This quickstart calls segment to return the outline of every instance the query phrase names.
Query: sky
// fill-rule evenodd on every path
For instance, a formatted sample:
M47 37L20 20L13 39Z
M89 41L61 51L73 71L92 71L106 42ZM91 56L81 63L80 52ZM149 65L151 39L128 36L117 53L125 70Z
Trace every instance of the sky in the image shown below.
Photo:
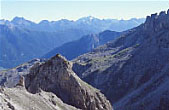
M144 18L148 15L150 15L157 12L158 13L161 11L167 11L168 8L169 10L169 1L140 1L134 0L136 1L130 1L124 0L119 1L109 0L110 1L95 0L91 1L87 0L86 1L82 0L77 1L67 0L68 1L62 0L63 1L55 0L4 0L0 0L0 19L4 19L11 20L16 16L20 17L24 17L24 18L35 22L39 22L42 20L57 21L55 20L63 19L76 20L82 17L91 16L102 19L109 19L107 18L114 19L125 19L123 20L134 18Z

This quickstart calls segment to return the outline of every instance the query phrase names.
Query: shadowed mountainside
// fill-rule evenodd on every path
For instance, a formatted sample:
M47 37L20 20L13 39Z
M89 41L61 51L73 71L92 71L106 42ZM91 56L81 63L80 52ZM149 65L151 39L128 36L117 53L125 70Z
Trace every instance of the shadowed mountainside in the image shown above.
M126 33L116 40L106 44L100 47L95 49L91 52L78 57L79 58L74 59L74 63L73 70L77 73L80 78L97 88L101 90L113 104L115 110L151 110L149 109L158 110L163 110L168 109L169 101L169 67L168 69L169 63L169 9L167 13L161 12L159 15L155 14L148 16L145 23L137 27L130 30Z
M120 32L116 32L107 30L107 31L102 32L98 34L92 34L84 36L80 39L78 40L66 43L61 46L58 47L54 49L42 57L43 58L49 58L53 56L57 53L58 53L64 56L69 60L72 60L74 58L78 57L78 56L88 52L95 48L108 42L109 41L117 39L120 35L121 34Z

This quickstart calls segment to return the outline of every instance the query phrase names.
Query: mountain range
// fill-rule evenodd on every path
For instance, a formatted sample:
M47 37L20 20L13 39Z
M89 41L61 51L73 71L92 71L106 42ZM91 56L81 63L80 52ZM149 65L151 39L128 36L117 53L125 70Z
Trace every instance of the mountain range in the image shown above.
M7 110L18 110L22 109L27 110L33 109L50 110L76 110L80 109L85 110L154 110L168 110L169 106L169 33L169 9L167 12L163 11L158 14L157 13L147 16L145 23L127 31L120 33L120 36L108 42L93 49L89 52L79 56L71 61L67 61L64 57L58 54L54 55L52 58L46 59L35 59L20 65L14 68L6 70L0 72L0 96L2 104L0 104L0 108ZM111 31L106 31L97 35L97 40L104 33L115 33ZM89 36L94 38L95 34Z
M111 31L107 30L98 34L91 34L84 36L78 40L77 40L70 42L64 44L60 46L55 48L48 53L43 56L42 58L49 58L53 56L57 53L58 53L64 56L69 60L71 60L85 53L89 52L93 49L108 42L109 41L110 41L114 40L118 38L122 32L121 33L119 32Z
M64 43L64 39L56 35L58 34L54 32L45 32L31 31L27 29L23 29L16 27L9 27L5 25L0 25L0 53L1 51L0 58L0 66L4 67L5 68L10 68L27 61L33 58L39 57L42 54L44 54L49 50L57 46L61 45L61 43L59 42L63 41Z
M22 17L15 17L14 19L10 21L6 20L0 20L0 51L0 67L7 68L11 68L28 61L32 59L32 58L36 58L40 57L49 52L53 49L64 44L65 43L77 40L81 38L83 36L90 34L94 34L108 29L112 30L119 29L116 31L120 31L134 27L144 22L144 19L134 19L134 18L130 20L111 20L113 19L102 20L92 17L85 17L80 19L76 21L72 21L64 19L57 21L52 21L50 22L46 20L44 20L38 23L35 23L31 21L27 20Z
M83 80L100 90L110 101L112 103L115 110L167 110L169 107L169 53L169 9L167 15L163 10L159 15L156 13L148 16L144 24L130 30L122 35L114 41L108 43L95 49L91 52L80 56L73 60L74 64L73 69L76 74Z
M0 20L0 24L7 25L12 26L10 25L15 25L15 26L32 30L39 31L47 31L54 32L52 31L59 32L64 32L68 30L80 30L87 31L91 33L97 33L106 30L110 30L119 32L135 27L139 25L145 21L145 18L141 18L137 19L138 18L132 18L128 20L107 19L100 19L90 16L86 17L83 17L75 21L71 20L63 19L57 21L53 21L43 20L38 23L36 23L32 21L26 20L25 18L21 17L16 17L12 20L11 21L5 20Z

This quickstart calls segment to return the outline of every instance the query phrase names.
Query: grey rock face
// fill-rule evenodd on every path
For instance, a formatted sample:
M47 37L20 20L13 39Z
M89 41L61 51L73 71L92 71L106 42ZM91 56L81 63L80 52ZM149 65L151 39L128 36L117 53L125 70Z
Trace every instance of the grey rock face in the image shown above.
M147 18L144 25L145 27L145 31L148 31L150 35L154 33L155 32L157 32L168 29L169 27L169 18L168 13L167 15L165 11L162 11L158 16L156 12L156 14L152 14L151 17L147 17Z
M0 86L5 86L5 88L1 89L0 90L0 97L1 101L0 108L3 110L13 109L16 110L32 110L36 109L43 110L75 110L78 108L81 108L85 110L112 110L111 104L107 100L104 96L104 95L99 92L99 90L95 89L86 83L80 80L71 69L71 63L67 61L62 57L59 55L46 62L43 61L45 60L36 59L21 65L13 69L1 72L1 76L0 78L1 84ZM25 84L26 82L26 86L27 90L25 88L24 90ZM32 72L36 72L35 74L33 73L32 75ZM74 105L72 106L68 105L69 104ZM24 82L25 78L27 80ZM32 93L37 93L35 94L30 94ZM73 107L74 106L78 107L77 108ZM40 69L39 73L38 69ZM38 75L36 76L33 75ZM9 88L6 87L11 87Z
M32 93L37 93L41 90L48 92L52 92L66 103L81 109L86 110L112 110L111 104L107 100L104 96L104 95L99 92L99 90L97 90L81 80L72 70L72 66L71 62L69 62L63 57L59 55L56 55L56 56L52 58L48 61L43 64L38 64L32 67L29 74L25 77L25 85L27 90Z
M0 110L80 110L72 106L68 105L64 103L57 97L52 93L49 93L42 91L38 94L32 94L26 91L26 89L22 87L17 87L13 88L0 88Z
M40 64L45 62L45 60L43 59L34 59L30 61L20 65L14 68L7 70L1 71L0 74L0 86L10 87L14 87L18 84L20 83L21 85L21 82L20 82L23 76L26 76L24 75L29 74L29 69L34 65L37 63L38 63Z
M115 110L155 110L166 109L169 104L168 99L169 83L169 48L169 16L162 11L159 15L153 14L147 18L145 23L135 28L130 30L115 41L106 44L96 49L89 53L83 55L73 60L75 64L72 69L85 81L97 88L101 90L107 97L113 105Z

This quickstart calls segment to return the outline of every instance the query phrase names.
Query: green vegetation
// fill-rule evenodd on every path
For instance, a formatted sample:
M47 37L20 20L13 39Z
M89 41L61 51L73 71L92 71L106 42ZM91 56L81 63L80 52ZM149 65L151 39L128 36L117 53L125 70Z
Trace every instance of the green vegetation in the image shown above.
M132 46L135 48L139 47L141 45L139 44L134 45L136 46Z
M124 55L130 50L130 48L126 48L120 51L116 54L113 56L116 58L122 57Z

